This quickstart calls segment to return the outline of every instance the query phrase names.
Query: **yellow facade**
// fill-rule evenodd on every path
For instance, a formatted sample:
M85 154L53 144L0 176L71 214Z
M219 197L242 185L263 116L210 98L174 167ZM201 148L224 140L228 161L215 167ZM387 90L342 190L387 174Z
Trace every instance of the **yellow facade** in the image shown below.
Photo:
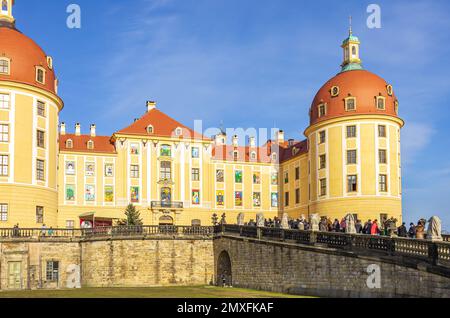
M228 223L234 223L241 212L245 215L245 221L255 220L258 213L263 213L266 218L281 217L285 212L292 218L307 217L315 213L333 219L340 219L351 212L361 220L395 217L402 222L400 130L404 123L397 115L364 110L375 106L380 98L385 99L384 84L375 79L378 86L372 96L353 96L350 92L343 97L341 105L335 101L344 88L351 91L358 80L324 92L331 105L326 104L321 98L311 111L310 117L321 116L306 129L307 147L301 151L295 147L301 143L288 144L280 137L267 155L271 160L249 160L247 153L233 159L214 155L224 140L152 134L165 126L129 134L118 132L107 138L112 150L100 152L94 142L95 131L83 136L78 130L70 142L78 142L77 147L69 146L64 124L58 133L59 114L64 104L57 95L30 83L28 78L22 83L9 81L8 76L16 70L10 68L0 79L0 92L3 102L0 113L3 136L0 142L0 227L39 227L45 224L49 227L79 227L82 221L88 219L113 222L124 218L124 210L130 202L137 207L145 224L210 225L214 214L219 218L225 213ZM343 44L344 56L343 72L361 72L359 40L351 34ZM341 113L344 102L347 111L347 99L359 98L355 103L361 114L355 112ZM253 145L243 148L235 144L229 148L237 151L252 152L252 147L259 151L264 148ZM11 4L0 18L4 23L12 23ZM387 94L393 99L392 88L389 84ZM49 68L53 69L50 57L46 57ZM154 103L148 105L148 114L154 107ZM351 137L348 133L349 126L353 127ZM364 73L352 73L361 76L369 76ZM395 100L395 113L399 104ZM380 126L385 128L380 136ZM59 142L64 136L64 146ZM13 60L7 56L8 64Z

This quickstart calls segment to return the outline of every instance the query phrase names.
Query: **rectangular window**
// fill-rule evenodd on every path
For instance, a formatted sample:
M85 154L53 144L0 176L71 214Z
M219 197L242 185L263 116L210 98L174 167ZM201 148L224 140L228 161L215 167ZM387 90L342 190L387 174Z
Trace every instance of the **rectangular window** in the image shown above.
M216 182L220 182L220 183L224 182L224 170L220 169L216 170Z
M161 162L160 175L160 179L163 180L171 180L171 162Z
M44 160L37 159L36 164L36 177L38 181L45 181L45 164Z
M199 158L199 148L195 147L193 147L192 150L192 158Z
M357 176L355 175L349 175L348 177L347 175L348 185L348 190L346 190L350 193L351 192L357 192Z
M36 206L36 222L38 223L42 223L40 224L44 223L44 207L40 206Z
M295 180L299 180L300 178L300 169L301 168L297 167L295 169Z
M357 150L348 150L347 153L347 164L357 164Z
M10 96L11 95L7 94L0 93L0 109L9 109L10 107Z
M261 184L261 173L259 172L254 172L253 175L253 184Z
M288 207L290 202L289 201L289 192L285 192L285 207Z
M45 84L45 71L43 69L39 68L38 68L36 72L36 81L42 84Z
M42 130L37 130L37 147L44 148L45 148L45 132L41 131Z
M276 172L272 172L271 177L271 184L274 185L278 185L278 173Z
M9 172L9 156L7 155L0 155L0 176L8 176Z
M46 268L46 280L52 282L57 282L59 278L59 262L57 261L47 261Z
M0 204L0 222L4 222L8 221L8 205L6 204Z
M319 117L322 117L326 115L326 104L320 104L319 107L318 112L319 110Z
M352 125L353 126L347 126L347 138L356 138L356 126Z
M272 194L271 192L271 207L278 207L278 193L273 192Z
M295 202L296 204L300 204L300 189L297 188L295 191Z
M326 169L326 155L324 154L325 155L320 155L320 169Z
M350 98L346 99L346 110L348 111L352 111L356 109L356 105L355 98Z
M131 165L130 168L130 177L133 178L139 178L139 165Z
M242 170L236 170L235 173L235 183L241 183L243 182L242 177L243 179Z
M105 177L113 177L114 175L114 165L112 164L105 164Z
M0 142L9 142L9 125L7 124L0 124Z
M286 172L284 174L284 183L287 184L289 183L289 174L290 173Z
M385 138L386 136L386 126L382 125L379 125L378 128L378 134L380 138Z
M238 207L242 207L243 203L242 198L242 191L236 191L235 194L235 206Z
M4 74L8 75L9 73L9 60L4 59L0 59L0 74Z
M322 144L326 142L326 131L323 131L319 132L319 143Z
M379 163L382 164L386 164L387 162L387 154L386 150L382 149L380 149L379 152Z
M37 101L37 112L38 116L45 117L45 103L41 101Z
M193 168L192 171L192 181L200 181L200 169L198 168Z
M320 182L320 196L326 196L327 194L327 183L326 179L321 179Z
M72 220L66 220L66 228L69 229L74 229L74 224L76 223Z
M380 110L385 110L385 99L381 97L378 97L377 100L377 108Z
M379 186L380 192L386 192L388 191L387 186L387 175L383 175L383 174L379 176Z

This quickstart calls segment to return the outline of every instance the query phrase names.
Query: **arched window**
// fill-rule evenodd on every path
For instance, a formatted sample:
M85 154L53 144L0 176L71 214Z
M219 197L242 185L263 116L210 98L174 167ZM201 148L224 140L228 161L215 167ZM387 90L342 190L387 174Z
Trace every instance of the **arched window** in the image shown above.
M179 127L175 129L175 135L177 136L181 136L182 134L182 128L179 128Z
M356 56L356 47L354 46L352 46L352 55L355 56Z
M159 221L159 225L162 226L169 226L173 225L174 222L172 217L168 216L164 216L160 217Z
M277 153L273 153L272 155L272 159L273 161L277 161Z
M397 116L399 112L399 102L396 100L394 104L394 109Z
M41 67L36 67L36 81L42 84L45 84L45 69Z
M154 130L154 127L151 125L147 126L147 130L146 128L148 134L153 134Z
M7 58L0 58L0 74L9 75L10 75L10 60Z
M53 61L52 57L48 56L47 57L47 64L49 68L49 69L53 69Z
M87 144L87 148L90 150L93 150L94 148L94 141L90 140L89 140Z
M70 139L69 138L66 142L66 148L68 149L72 149L73 147L73 141Z
M252 151L254 152L251 152L251 158L252 160L256 160L257 159L257 155L256 152Z

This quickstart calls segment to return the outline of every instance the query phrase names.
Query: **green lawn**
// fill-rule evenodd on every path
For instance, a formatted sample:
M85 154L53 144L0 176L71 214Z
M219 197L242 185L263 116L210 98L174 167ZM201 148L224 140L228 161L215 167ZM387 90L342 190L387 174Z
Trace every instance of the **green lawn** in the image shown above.
M224 288L209 286L197 286L195 287L163 287L141 288L87 288L71 290L48 290L26 291L12 291L0 292L0 298L302 298L297 296L235 288Z

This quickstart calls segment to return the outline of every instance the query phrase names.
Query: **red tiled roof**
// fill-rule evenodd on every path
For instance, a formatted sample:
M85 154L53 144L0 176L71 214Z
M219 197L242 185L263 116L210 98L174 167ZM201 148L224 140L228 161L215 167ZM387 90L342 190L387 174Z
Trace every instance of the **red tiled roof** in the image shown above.
M221 145L219 146L214 146L212 151L212 155L213 159L220 160L228 161L251 162L258 162L269 163L271 162L270 151L265 147L257 147L253 148L248 146L242 146L236 147L229 145ZM255 151L257 155L257 159L251 159L251 151ZM238 150L238 158L236 161L234 158L234 152Z
M291 159L299 156L308 152L308 142L309 141L305 140L300 142L295 142L295 143L289 146L282 148L280 148L280 162L284 162Z
M179 137L174 135L177 128L182 128L183 134L180 138L192 139L196 139L211 140L205 137L201 134L194 131L188 127L180 123L159 110L157 109L152 109L144 115L139 119L129 126L117 132L118 134L135 135L144 135L162 137ZM147 131L147 127L151 125L153 126L153 132L151 135Z
M60 135L60 140L59 144L60 148L60 151L75 152L101 153L116 154L115 144L111 141L111 137L107 136L100 136L92 137L89 135L83 135L77 136L73 134L68 134L64 135ZM73 143L73 148L66 148L66 141L70 139ZM94 143L94 149L88 149L87 145L91 139Z

